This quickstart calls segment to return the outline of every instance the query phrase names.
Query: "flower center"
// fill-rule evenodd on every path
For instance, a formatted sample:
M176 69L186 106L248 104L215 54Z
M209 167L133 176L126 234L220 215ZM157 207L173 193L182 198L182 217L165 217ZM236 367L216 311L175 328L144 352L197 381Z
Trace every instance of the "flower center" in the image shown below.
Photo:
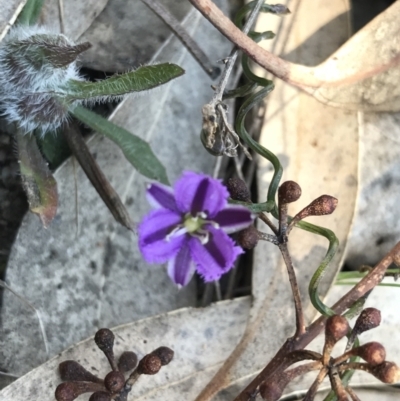
M189 234L193 233L201 229L202 225L206 222L203 218L198 215L194 217L189 213L184 217L184 221L183 224Z

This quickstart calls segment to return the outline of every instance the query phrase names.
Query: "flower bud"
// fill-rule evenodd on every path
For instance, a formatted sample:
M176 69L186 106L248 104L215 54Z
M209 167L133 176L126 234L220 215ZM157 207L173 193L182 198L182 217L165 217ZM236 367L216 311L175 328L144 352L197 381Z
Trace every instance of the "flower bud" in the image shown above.
M60 376L63 381L87 381L99 383L103 383L103 380L97 377L88 371L81 365L77 362L73 360L68 360L59 364L59 368Z
M125 379L123 373L118 371L110 371L106 376L104 380L104 384L107 390L111 392L112 393L116 393L120 391L124 386L125 382Z
M174 355L174 351L167 347L163 346L158 348L151 353L152 355L156 355L160 360L161 361L161 365L164 366L168 365L172 360Z
M227 188L230 194L230 197L234 200L236 200L246 202L250 202L251 200L250 193L244 181L238 178L234 177L228 180Z
M259 240L259 236L258 231L253 225L250 225L250 226L243 230L242 230L238 233L237 242L242 248L247 249L253 249L257 244Z
M301 188L296 182L292 181L286 181L279 187L278 192L278 199L279 205L281 205L291 203L297 201L300 197L302 193Z
M379 310L375 308L369 307L371 308L366 308L362 311L357 319L353 329L353 332L357 335L369 330L375 328L379 326L381 322L381 314Z
M396 364L386 361L376 366L371 366L369 370L369 372L384 383L391 384L395 383L396 382L400 379L400 371Z
M143 374L149 375L153 375L159 372L160 368L161 370L162 363L160 359L157 355L151 354L147 354L149 355L145 355L139 363L138 368L138 373Z
M90 396L89 401L111 401L111 397L109 393L103 391L99 391L94 393Z
M94 339L98 347L98 348L104 352L108 352L113 350L114 340L114 335L112 331L106 328L102 328L96 332Z
M72 401L80 395L89 392L104 391L104 386L100 384L96 383L86 382L65 382L57 386L55 393L55 397L57 401Z
M382 364L385 360L386 356L386 352L384 347L380 343L376 342L370 342L358 347L357 347L352 350L352 354L360 357L370 364L372 366Z
M30 132L36 129L42 132L53 131L60 127L68 118L68 107L59 100L58 96L63 96L70 82L81 81L75 61L79 54L90 47L89 42L77 45L62 34L53 34L43 27L35 26L18 26L11 29L0 45L0 102L3 114L11 123L16 123L24 132Z
M136 367L138 359L136 354L133 352L129 351L125 351L120 357L118 363L118 370L124 373L128 372Z
M311 202L308 206L298 213L299 214L295 217L299 216L299 221L307 217L312 216L328 215L334 212L336 208L338 201L337 199L331 196L327 195L322 195Z

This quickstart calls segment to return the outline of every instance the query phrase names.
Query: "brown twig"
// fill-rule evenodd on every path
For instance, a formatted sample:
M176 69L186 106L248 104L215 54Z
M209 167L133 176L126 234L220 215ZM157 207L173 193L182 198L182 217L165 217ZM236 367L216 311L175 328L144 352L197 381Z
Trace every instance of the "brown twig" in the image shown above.
M112 214L116 221L130 230L133 230L133 224L128 213L119 196L106 178L90 152L78 128L76 123L72 121L71 123L67 125L63 131L65 137L71 150L90 181Z
M277 237L279 234L279 232L277 228L268 217L266 214L261 212L261 213L258 214L258 218L264 222L273 232Z
M261 383L267 380L281 368L282 363L285 359L287 354L295 350L301 349L305 347L324 329L326 317L322 316L308 327L304 333L298 339L289 338L280 349L270 362L256 377L233 401L248 401L248 395L255 391ZM338 314L340 314L350 307L360 298L379 284L385 276L385 272L392 263L394 259L400 257L400 241L374 268L370 273L366 276L353 288L331 307Z
M296 331L294 337L296 339L302 335L305 331L305 324L304 317L301 300L301 297L292 261L288 250L287 243L282 243L278 245L287 268L289 279L294 300L295 307L296 321Z

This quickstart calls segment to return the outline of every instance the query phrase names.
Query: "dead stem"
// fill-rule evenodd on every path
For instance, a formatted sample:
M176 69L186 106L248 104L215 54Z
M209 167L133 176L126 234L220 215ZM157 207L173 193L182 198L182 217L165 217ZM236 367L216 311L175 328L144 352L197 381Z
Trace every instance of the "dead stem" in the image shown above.
M278 245L287 268L290 283L294 300L296 317L296 331L294 337L296 339L300 336L305 333L305 324L303 311L302 306L300 293L292 261L287 247L287 243L282 243Z

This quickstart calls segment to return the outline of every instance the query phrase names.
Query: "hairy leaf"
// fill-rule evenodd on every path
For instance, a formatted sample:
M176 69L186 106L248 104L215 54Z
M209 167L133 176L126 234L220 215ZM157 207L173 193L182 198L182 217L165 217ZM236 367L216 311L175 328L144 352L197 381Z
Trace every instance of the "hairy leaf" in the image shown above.
M181 67L170 63L165 63L161 64L145 66L141 67L134 71L119 75L97 82L71 81L66 89L67 94L63 100L71 102L80 99L89 99L104 98L104 99L121 96L133 92L139 92L151 89L166 83L182 75L184 71Z
M168 185L168 180L165 168L154 154L149 144L142 139L91 111L80 106L77 106L71 111L73 115L97 132L112 140L115 144L119 146L127 159L140 173L149 178L154 179Z

